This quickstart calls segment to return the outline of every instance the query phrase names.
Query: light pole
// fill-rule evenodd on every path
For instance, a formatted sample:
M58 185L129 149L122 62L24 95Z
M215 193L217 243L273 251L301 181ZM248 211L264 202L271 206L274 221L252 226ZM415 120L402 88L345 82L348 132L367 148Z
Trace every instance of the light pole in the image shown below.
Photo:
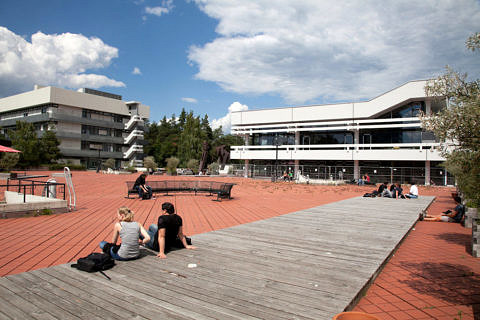
M101 149L99 147L98 150L98 155L97 168L96 173L99 173L100 169L100 153Z
M276 182L277 178L277 172L278 154L278 147L281 145L281 141L277 134L275 135L273 143L276 148L275 168L274 178L274 182Z

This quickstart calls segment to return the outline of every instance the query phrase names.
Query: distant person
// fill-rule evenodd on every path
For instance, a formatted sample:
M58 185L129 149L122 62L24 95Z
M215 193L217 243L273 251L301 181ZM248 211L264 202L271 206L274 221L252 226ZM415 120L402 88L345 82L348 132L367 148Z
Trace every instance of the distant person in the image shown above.
M370 178L368 174L365 174L365 181L367 184L370 183Z
M149 235L142 225L134 221L134 214L128 207L121 207L117 210L116 219L118 220L114 225L113 231L112 244L105 241L100 242L99 247L106 253L110 254L111 257L116 260L130 260L138 258L140 253L139 248L139 242L144 244L150 241L150 237ZM119 235L121 239L121 245L117 245ZM143 241L139 239L143 237Z
M392 194L388 188L388 182L384 182L384 183L380 185L377 192L378 196L383 197L387 197L392 198Z
M464 217L465 212L465 208L461 203L461 198L457 196L453 198L456 204L456 206L452 209L454 210L448 210L444 212L443 212L441 216L434 216L426 215L422 220L429 221L444 222L461 223Z
M412 182L409 192L410 193L405 194L405 197L410 199L414 199L418 198L419 192L418 194L418 189L415 183L416 182Z
M394 198L398 199L402 198L400 199L405 199L405 195L403 193L403 188L402 188L400 183L396 183L394 189L396 193L395 197Z
M293 172L291 171L289 171L288 176L290 181L293 181Z
M289 177L286 171L284 171L283 174L283 179L284 181L288 181L289 179Z
M139 196L142 200L151 198L153 193L151 187L147 185L146 184L146 179L147 175L145 173L141 173L139 177L136 180L134 184L133 189L137 191L139 195Z
M364 185L365 183L365 176L361 176L363 177L358 180L358 185Z
M157 256L162 259L166 258L166 254L173 248L177 248L196 249L196 247L192 246L189 239L186 238L183 233L183 222L181 217L175 213L174 205L168 202L162 203L162 215L159 216L157 225L153 224L149 227L148 233L150 236L150 241L145 245L149 248L159 252Z

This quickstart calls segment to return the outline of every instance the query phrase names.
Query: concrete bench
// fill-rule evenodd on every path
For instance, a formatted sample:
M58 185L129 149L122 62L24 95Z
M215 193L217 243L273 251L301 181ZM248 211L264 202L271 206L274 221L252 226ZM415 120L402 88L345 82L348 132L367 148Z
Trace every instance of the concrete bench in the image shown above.
M151 187L153 193L163 193L166 195L177 192L194 193L195 195L198 193L207 193L210 195L217 194L217 200L220 201L220 199L231 199L231 190L235 183L229 183L213 181L176 180L164 180L162 181L147 181L146 185ZM127 181L127 198L130 198L130 194L138 195L138 191L133 189L134 181Z

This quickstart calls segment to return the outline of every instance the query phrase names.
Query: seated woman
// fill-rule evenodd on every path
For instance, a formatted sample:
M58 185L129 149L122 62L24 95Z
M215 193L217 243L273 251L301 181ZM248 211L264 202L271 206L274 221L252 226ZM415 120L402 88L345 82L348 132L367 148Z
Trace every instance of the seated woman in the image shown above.
M139 248L140 243L144 244L150 241L150 237L149 235L142 225L137 222L133 221L134 217L134 213L127 207L123 206L118 209L117 216L118 222L114 223L112 243L108 243L105 241L100 242L100 247L102 251L110 254L113 259L118 260L130 260L138 258L140 253ZM116 245L119 235L122 241L121 245ZM140 235L143 236L143 240L140 240Z
M427 215L422 219L426 221L448 222L457 223L461 223L464 216L465 211L465 207L461 204L461 198L457 196L454 199L456 203L456 205L454 209L443 212L441 216L431 216Z

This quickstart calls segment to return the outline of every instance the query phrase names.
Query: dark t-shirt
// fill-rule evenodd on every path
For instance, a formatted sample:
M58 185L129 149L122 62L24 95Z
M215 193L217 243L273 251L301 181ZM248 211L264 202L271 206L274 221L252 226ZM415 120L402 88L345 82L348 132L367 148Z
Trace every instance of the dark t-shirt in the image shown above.
M136 180L134 184L134 188L135 187L142 185L145 185L145 177L142 175L140 175Z
M381 184L379 187L378 192L380 194L382 194L384 190L387 186L385 184Z
M454 208L455 213L456 212L458 213L452 218L456 221L454 222L460 223L464 215L465 211L465 209L463 205L459 204Z
M178 246L177 238L178 234L179 228L183 225L182 218L176 214L170 214L164 215L159 216L158 221L158 230L165 228L165 248L166 250L172 247ZM154 237L153 249L159 252L158 233Z

